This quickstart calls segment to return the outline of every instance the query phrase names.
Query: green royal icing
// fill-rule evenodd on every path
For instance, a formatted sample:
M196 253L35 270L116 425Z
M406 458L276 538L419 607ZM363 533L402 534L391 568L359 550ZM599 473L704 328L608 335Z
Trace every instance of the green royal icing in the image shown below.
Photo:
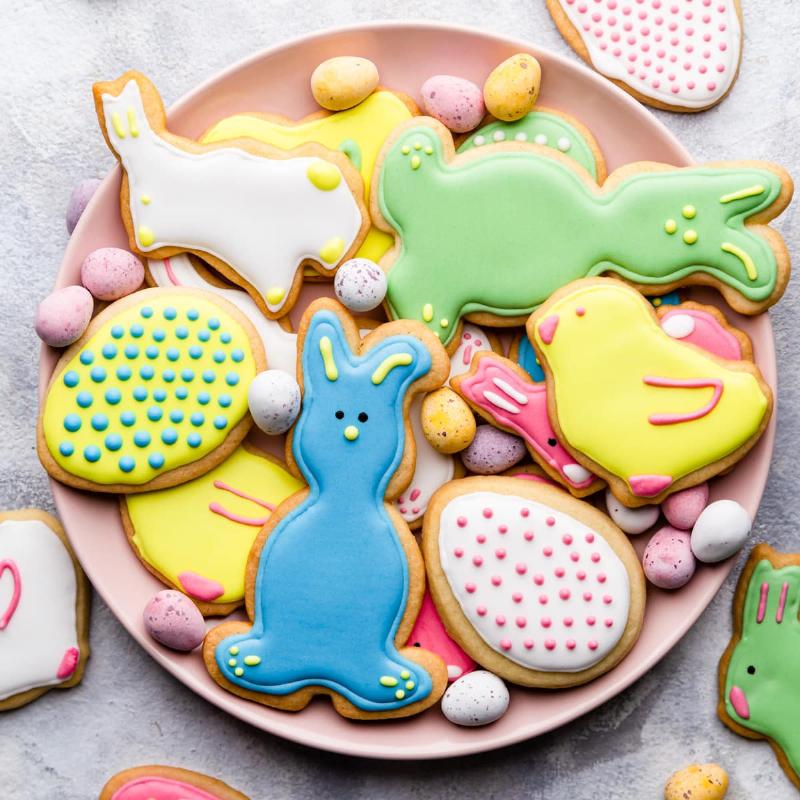
M387 300L393 317L422 320L446 343L453 335L460 316L483 311L500 316L523 316L532 312L557 289L576 279L612 272L637 283L658 286L681 281L698 272L704 272L755 302L766 302L776 288L777 260L767 241L744 228L745 219L771 206L781 194L780 179L767 169L707 167L635 173L607 192L593 191L578 173L561 160L530 152L497 150L453 167L445 163L439 134L450 136L442 126L432 122L407 128L387 152L379 176L378 198L383 217L397 233L401 247L389 271ZM690 219L682 212L691 206L696 211ZM675 221L674 233L666 231L667 221Z
M594 152L580 131L559 115L544 111L533 111L521 119L513 122L495 121L479 129L460 145L457 152L462 153L485 145L500 142L525 142L547 146L560 152L574 160L590 173L593 178L597 179L597 170Z
M728 715L742 726L772 739L780 746L794 771L800 775L800 684L797 674L800 663L800 621L797 616L800 606L800 567L792 566L777 569L766 559L756 565L748 585L744 606L741 638L733 652L727 668L725 687L725 704ZM749 718L741 717L731 701L731 690L737 686L747 701ZM764 584L766 587L762 620L758 622ZM784 584L786 589L782 615L778 614Z

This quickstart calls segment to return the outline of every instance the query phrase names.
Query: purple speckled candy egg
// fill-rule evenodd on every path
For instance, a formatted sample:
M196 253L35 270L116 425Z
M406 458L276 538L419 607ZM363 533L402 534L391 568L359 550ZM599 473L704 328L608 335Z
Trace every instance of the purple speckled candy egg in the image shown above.
M100 185L101 181L96 178L90 178L82 181L76 185L71 194L68 203L66 213L66 226L69 234L71 235L90 200Z
M340 302L353 312L360 313L371 311L382 303L385 297L387 289L387 281L385 272L374 262L365 258L356 258L347 261L337 270L334 280L334 291Z
M453 132L462 133L473 130L480 124L485 114L485 108L482 91L477 85L466 79L447 75L437 75L428 79L421 88L423 106L426 113L440 121Z
M137 290L144 280L144 268L141 261L131 252L119 248L107 247L92 251L85 259L81 267L81 281L94 297L101 300L112 301L130 294Z
M672 494L662 503L662 510L667 520L673 527L683 530L691 530L702 512L708 504L709 488L707 482Z
M645 575L650 582L663 589L676 589L685 585L693 576L696 566L696 560L690 545L690 533L665 525L655 533L648 543L643 556L643 567Z
M92 296L84 287L76 285L62 288L53 292L39 304L36 315L35 330L40 339L49 346L61 348L70 345L82 336L91 319L94 305Z
M469 471L477 474L486 475L498 474L510 468L519 462L525 455L526 449L522 440L518 437L489 425L481 425L477 429L472 442L461 454L462 461Z
M184 594L175 590L161 590L146 605L143 614L143 621L146 630L151 637L165 646L177 651L191 651L202 643L206 631L203 616L192 600Z
M283 370L273 369L257 374L249 385L248 395L249 409L256 425L267 435L279 435L287 432L297 418L301 404L301 395L299 385L293 376Z

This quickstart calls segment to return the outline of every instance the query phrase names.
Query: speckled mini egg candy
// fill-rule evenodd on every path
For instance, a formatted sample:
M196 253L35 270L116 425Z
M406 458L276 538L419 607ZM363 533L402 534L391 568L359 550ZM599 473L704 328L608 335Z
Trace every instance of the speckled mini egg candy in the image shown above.
M697 559L706 563L714 563L730 557L744 545L752 527L752 520L748 512L738 502L731 500L719 500L708 505L700 514L692 530L691 537L691 548Z
M606 490L605 497L606 507L610 517L621 530L630 535L638 535L652 527L657 521L659 517L659 505L647 505L632 509L627 507L618 500L610 490Z
M476 433L476 425L474 415L463 399L451 389L443 387L427 395L422 402L421 415L421 423L424 436L433 448L442 454L451 454L461 451L471 443Z
M481 123L486 111L481 90L477 85L470 81L459 77L447 75L435 75L427 80L421 88L422 103L426 113L440 121L450 130L457 133L463 133L474 129Z
M179 651L191 651L201 644L205 635L205 625L203 617L195 603L186 595L175 590L161 590L146 605L143 612L144 627L151 637L168 648Z
M65 347L75 342L82 336L90 322L94 307L92 295L83 286L68 286L54 291L39 304L36 315L35 324L36 333L45 344L58 348Z
M660 588L669 590L681 588L691 579L697 564L690 545L690 533L666 525L655 533L648 543L643 556L643 567L645 575L649 581Z
M216 458L210 455L224 444L232 445L243 439L249 425L247 389L254 376L266 366L262 346L250 323L231 305L209 293L184 288L148 289L111 305L94 320L83 337L66 352L56 368L44 401L39 436L39 455L50 475L68 484L100 491L140 491L178 484L212 468L228 451L222 448ZM208 456L200 470L193 464Z
M729 783L728 775L721 766L711 763L705 764L693 764L674 773L666 783L664 791L664 800L722 800L726 795Z
M463 464L470 472L482 475L492 475L499 474L509 469L523 459L526 454L526 448L524 442L518 437L489 425L482 425L477 428L474 438L468 447L460 453Z
M386 273L374 262L365 258L356 258L347 261L337 270L334 280L334 292L341 303L352 312L361 313L370 311L378 307L384 300L387 289Z
M490 724L504 715L508 708L510 700L509 692L503 680L489 671L478 670L469 673L454 681L444 694L441 704L443 714L452 723L463 726L474 727Z
M66 213L66 226L69 234L71 235L90 200L99 187L101 182L98 178L88 178L76 185L71 194L68 203Z
M92 251L84 260L81 267L81 282L96 299L111 301L119 299L137 290L144 282L144 268L142 262L131 252L119 248L107 247Z
M321 63L313 72L311 78L311 88L314 98L321 107L333 111L338 111L350 108L363 101L377 88L379 80L378 70L374 63L365 58L349 56L341 56L329 59Z
M497 66L486 79L483 90L484 101L488 111L499 120L512 121L520 119L531 111L539 94L541 79L541 69L539 63L532 55L521 53L510 57Z
M263 372L256 376L251 383L248 392L249 409L256 425L267 435L279 435L287 432L295 422L299 413L301 404L301 394L299 386L294 377L285 371L276 369Z
M683 530L691 530L703 510L708 505L709 489L707 482L672 494L662 503L662 510L669 524L676 528Z

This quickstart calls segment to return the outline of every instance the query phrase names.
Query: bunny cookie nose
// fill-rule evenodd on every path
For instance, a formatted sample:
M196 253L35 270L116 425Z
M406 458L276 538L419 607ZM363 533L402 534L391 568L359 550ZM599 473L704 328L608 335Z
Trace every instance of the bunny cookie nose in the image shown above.
M348 425L344 430L343 434L345 438L349 441L354 441L358 438L359 434L359 430L356 426L352 425Z

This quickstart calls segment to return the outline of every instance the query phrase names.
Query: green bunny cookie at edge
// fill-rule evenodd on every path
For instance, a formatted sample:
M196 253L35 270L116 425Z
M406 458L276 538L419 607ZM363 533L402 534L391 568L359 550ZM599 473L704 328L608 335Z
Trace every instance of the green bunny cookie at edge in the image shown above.
M518 325L559 287L580 278L609 273L625 279L647 294L662 294L679 286L702 284L716 286L735 310L749 315L762 312L781 298L790 274L789 256L781 236L764 224L782 212L792 197L792 180L782 168L768 162L733 162L683 168L645 162L620 167L600 188L574 160L551 148L526 142L505 142L482 146L456 156L450 132L434 119L420 116L397 128L385 145L376 165L370 209L376 225L394 234L396 244L380 261L388 276L387 309L391 317L421 320L449 346L464 316L480 324Z

